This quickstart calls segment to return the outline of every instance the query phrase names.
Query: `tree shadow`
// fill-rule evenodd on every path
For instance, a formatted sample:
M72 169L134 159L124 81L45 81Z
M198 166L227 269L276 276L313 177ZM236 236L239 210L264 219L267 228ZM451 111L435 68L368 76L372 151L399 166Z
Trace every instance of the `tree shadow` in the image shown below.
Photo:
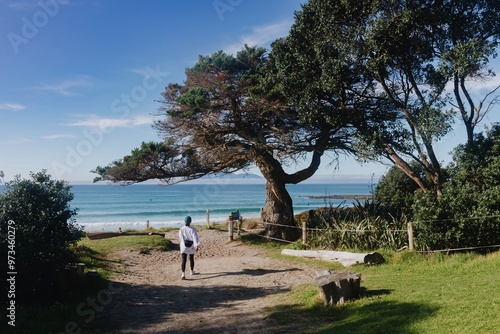
M388 289L384 289L370 290L365 287L361 287L360 292L361 297L364 298L371 298L383 295L387 295L391 293L394 290Z
M311 309L306 309L301 305L281 305L274 309L270 316L274 323L268 327L268 333L285 333L298 332L315 329L314 333L323 334L335 333L350 334L388 334L392 333L419 334L418 330L412 329L413 325L434 315L439 308L427 304L419 303L376 300L377 296L389 294L390 290L377 290L364 293L365 300L350 302L341 306L333 307L318 307Z
M328 325L317 333L329 333L333 332L344 333L354 333L358 334L367 333L377 334L392 333L419 334L418 330L412 329L413 325L430 317L435 314L438 308L427 304L407 302L381 301L375 301L362 305L348 305L340 311L339 317L338 321Z
M94 250L87 246L79 245L73 249L74 254L75 258L75 262L78 259L82 259L87 260L87 265L90 263L95 263L100 264L95 267L97 268L104 267L109 270L112 271L113 264L121 263L117 260L112 260L107 258L98 252Z
M218 272L214 273L206 272L198 274L187 279L199 280L200 279L209 279L217 277L226 276L236 276L240 275L259 276L263 276L268 274L288 272L296 271L300 271L302 270L297 268L283 269L260 269L262 268L254 269L247 269L245 268L240 271L234 272Z
M190 286L187 280L185 286L171 285L158 286L154 285L133 285L114 282L104 291L99 292L95 298L88 299L77 311L81 318L74 320L81 324L82 333L133 333L140 332L153 325L164 328L161 333L169 334L184 333L188 334L203 333L249 333L258 332L265 329L262 324L254 321L246 321L247 316L238 316L239 312L234 307L244 301L289 291L289 289L281 286L270 288L262 288L238 286ZM219 308L223 310L213 318L194 326L191 321L200 321L200 313L214 308ZM185 314L186 328L173 328L169 321L179 314ZM259 310L248 309L248 317L253 319ZM199 312L196 320L189 316L195 312Z

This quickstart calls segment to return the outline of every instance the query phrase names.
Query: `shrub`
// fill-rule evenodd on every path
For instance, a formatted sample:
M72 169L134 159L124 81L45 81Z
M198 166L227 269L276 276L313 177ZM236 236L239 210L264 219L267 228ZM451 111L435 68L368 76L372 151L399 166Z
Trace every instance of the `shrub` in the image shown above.
M414 202L415 194L419 189L418 185L399 169L393 165L385 175L381 177L375 189L374 196L375 199L379 205L378 210L395 217L411 214L412 206ZM418 171L421 175L425 174L420 165L414 162L412 164L412 169Z
M79 240L83 235L82 228L76 225L73 217L76 215L76 210L70 208L69 203L74 197L66 182L52 180L45 170L38 173L31 173L31 179L21 179L18 175L13 181L6 184L4 193L0 195L0 226L2 258L7 259L7 250L15 250L16 292L16 302L36 301L44 298L51 297L54 291L57 270L62 268L73 259L69 246ZM15 248L7 248L7 237L10 224L15 230Z
M460 145L454 151L453 161L449 167L450 179L443 184L443 195L437 198L430 194L422 194L418 196L414 206L415 219L421 222L416 227L416 241L421 248L439 249L488 246L500 243L500 126L496 125L485 137L481 134L476 135L474 143L469 146Z

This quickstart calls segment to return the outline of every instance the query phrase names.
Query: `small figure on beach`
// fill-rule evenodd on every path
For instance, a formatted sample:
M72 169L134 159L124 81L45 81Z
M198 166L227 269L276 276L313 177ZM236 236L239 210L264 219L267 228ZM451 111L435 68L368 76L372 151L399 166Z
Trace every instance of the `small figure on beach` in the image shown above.
M192 220L190 216L186 216L184 220L185 225L179 231L179 236L180 250L182 259L181 266L181 279L185 279L185 272L187 260L187 256L189 255L191 275L195 275L196 273L194 270L194 255L198 250L200 242L198 236L197 231L194 227L190 226Z

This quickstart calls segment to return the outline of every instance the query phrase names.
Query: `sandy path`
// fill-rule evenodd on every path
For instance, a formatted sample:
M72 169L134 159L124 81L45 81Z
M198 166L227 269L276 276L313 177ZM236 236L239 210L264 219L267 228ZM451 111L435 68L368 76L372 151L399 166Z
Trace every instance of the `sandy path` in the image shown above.
M314 278L314 271L301 266L266 257L264 250L245 245L238 241L228 242L226 233L212 230L203 230L199 232L202 246L195 258L195 270L200 274L193 276L188 275L186 280L180 280L180 255L178 249L166 252L152 252L148 254L141 254L137 251L121 251L111 255L121 261L117 268L121 273L114 278L112 293L104 311L96 321L101 329L98 333L184 333L188 334L201 333L266 333L269 324L262 309L269 305L270 299L277 294L283 293L300 284L312 282ZM177 232L171 232L166 236L178 245Z

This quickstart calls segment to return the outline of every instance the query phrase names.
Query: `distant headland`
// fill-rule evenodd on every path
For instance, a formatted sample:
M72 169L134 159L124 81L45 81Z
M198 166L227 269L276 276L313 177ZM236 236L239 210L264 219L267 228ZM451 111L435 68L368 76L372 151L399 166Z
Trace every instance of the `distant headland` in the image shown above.
M373 195L314 195L310 196L304 196L310 199L345 199L364 200L369 200L373 199Z

